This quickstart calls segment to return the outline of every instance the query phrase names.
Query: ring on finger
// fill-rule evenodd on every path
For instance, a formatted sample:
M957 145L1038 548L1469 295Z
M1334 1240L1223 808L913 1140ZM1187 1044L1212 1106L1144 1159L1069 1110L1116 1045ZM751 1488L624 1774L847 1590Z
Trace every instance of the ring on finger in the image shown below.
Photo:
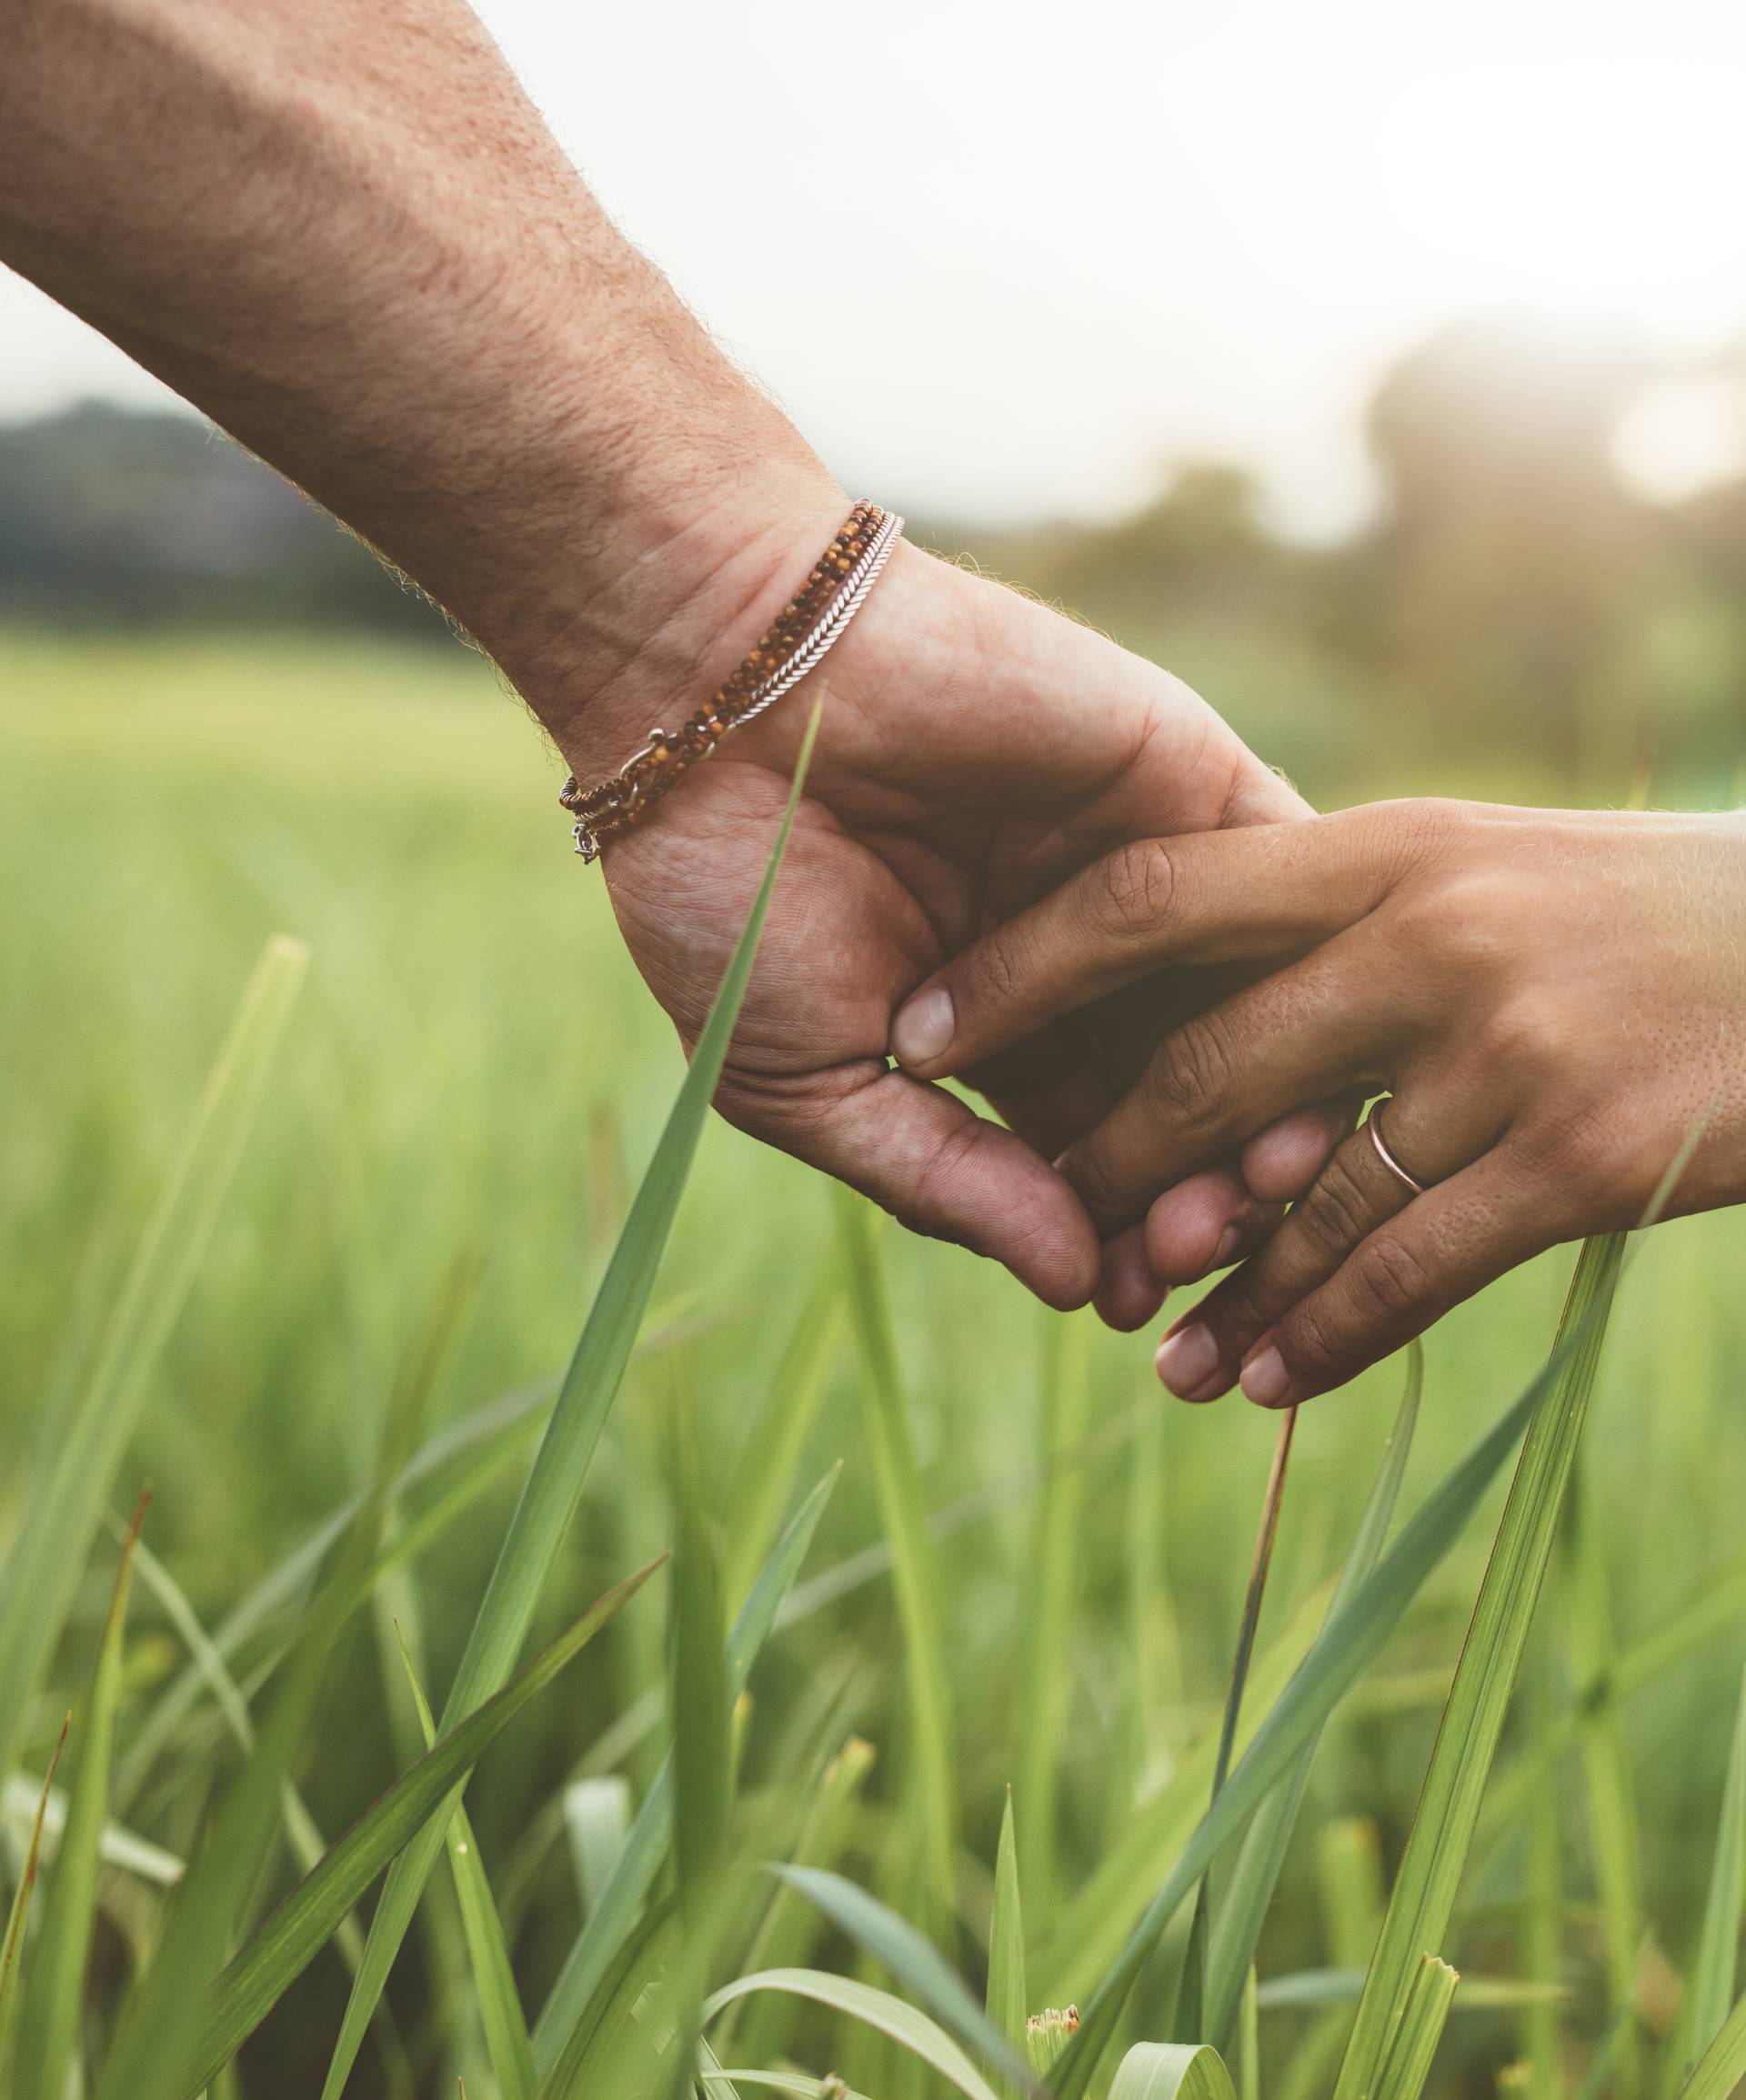
M1376 1154L1392 1176L1415 1196L1423 1196L1428 1185L1416 1178L1397 1158L1385 1139L1381 1127L1382 1102L1379 1101L1371 1110L1366 1122L1366 1127Z

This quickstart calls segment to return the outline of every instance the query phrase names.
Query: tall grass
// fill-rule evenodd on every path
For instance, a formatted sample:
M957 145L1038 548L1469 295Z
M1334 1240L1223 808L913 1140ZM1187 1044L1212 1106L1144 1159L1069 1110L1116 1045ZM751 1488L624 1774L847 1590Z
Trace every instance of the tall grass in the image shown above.
M36 991L6 998L6 1078L40 1038L63 1049L8 1131L0 1239L20 1276L0 1358L36 1419L13 1425L0 1608L0 1713L10 1733L0 2088L25 2100L455 2092L527 2100L769 2092L928 2096L1408 2100L1532 2079L1536 2093L1722 2096L1746 2070L1738 1954L1746 1883L1746 1561L1731 1529L1746 1438L1731 1392L1734 1220L1672 1229L1620 1290L1617 1245L1587 1249L1560 1327L1554 1262L1499 1288L1400 1364L1306 1412L1269 1522L1267 1590L1246 1581L1271 1425L1241 1411L1163 1412L1139 1350L1079 1321L1045 1321L964 1257L906 1241L790 1166L706 1127L705 1106L755 948L755 917L689 1076L647 1080L661 1050L589 892L566 891L525 936L502 931L557 880L517 829L532 761L460 694L434 709L456 749L422 760L445 850L335 752L387 751L401 701L361 662L349 726L316 689L250 825L232 819L218 698L175 763L120 820L152 883L30 905ZM62 716L36 728L0 849L56 867L83 747ZM406 1606L416 1624L405 1739L366 1624ZM312 936L270 946L226 1038L217 988L274 919ZM92 994L74 955L106 957L107 1029L75 1028ZM148 1468L156 1486L142 1535L115 1519ZM467 1321L430 1315L482 1251ZM145 738L100 705L84 735ZM627 1206L611 1159L648 1161Z

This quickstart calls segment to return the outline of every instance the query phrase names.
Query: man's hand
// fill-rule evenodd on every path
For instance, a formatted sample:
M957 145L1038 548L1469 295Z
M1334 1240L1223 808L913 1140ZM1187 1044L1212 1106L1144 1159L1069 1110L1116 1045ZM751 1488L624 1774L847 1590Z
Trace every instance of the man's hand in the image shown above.
M1124 839L1301 818L1303 803L1183 684L1086 629L1000 587L903 546L820 675L758 724L737 734L604 858L614 905L634 956L689 1046L697 1035L767 859L815 687L827 697L819 744L717 1104L734 1122L859 1187L913 1227L994 1255L1053 1305L1098 1301L1112 1323L1131 1328L1152 1317L1168 1281L1194 1280L1255 1242L1320 1166L1338 1131L1325 1111L1293 1119L1249 1147L1246 1178L1213 1161L1169 1198L1154 1220L1152 1263L1135 1232L1114 1234L1106 1251L1076 1193L1048 1162L1097 1123L1132 1082L1159 1035L1231 988L1230 970L1176 970L1138 983L963 1073L1011 1126L983 1120L958 1096L888 1066L892 1013L917 985L970 941ZM821 491L809 535L822 546L843 500ZM790 581L808 565L808 538L777 566ZM664 714L658 704L620 731L627 746Z
M921 995L945 994L953 1013L952 1044L923 1068L935 1076L984 1058L1162 966L1286 964L1164 1037L1128 1092L1069 1150L1062 1170L1108 1230L1143 1216L1152 1197L1308 1101L1388 1091L1384 1148L1362 1130L1341 1144L1269 1241L1176 1326L1159 1351L1159 1376L1185 1400L1214 1400L1238 1382L1258 1404L1286 1407L1345 1382L1512 1266L1564 1240L1639 1223L1684 1145L1696 1141L1664 1203L1673 1215L1746 1199L1746 823L1740 817L1574 813L1401 801L1280 828L1144 841L1123 849L958 958Z

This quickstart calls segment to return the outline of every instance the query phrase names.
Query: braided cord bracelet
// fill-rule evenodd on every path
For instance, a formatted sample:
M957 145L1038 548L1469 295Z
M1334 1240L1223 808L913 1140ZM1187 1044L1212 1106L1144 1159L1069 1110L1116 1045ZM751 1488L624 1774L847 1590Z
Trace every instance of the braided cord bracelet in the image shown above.
M584 790L571 773L558 799L574 819L576 851L587 864L597 859L604 842L634 823L694 765L707 758L730 730L756 718L799 683L824 658L869 593L903 528L903 518L865 501L856 507L795 596L730 677L676 734L658 728L619 771Z

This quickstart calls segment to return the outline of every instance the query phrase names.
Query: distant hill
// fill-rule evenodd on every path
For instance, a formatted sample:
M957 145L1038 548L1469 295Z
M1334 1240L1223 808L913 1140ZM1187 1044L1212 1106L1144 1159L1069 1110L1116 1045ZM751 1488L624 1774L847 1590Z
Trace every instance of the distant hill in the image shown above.
M0 617L76 626L186 623L316 622L406 634L444 632L439 616L383 569L374 558L290 486L207 424L171 412L143 413L88 401L47 418L0 427Z

